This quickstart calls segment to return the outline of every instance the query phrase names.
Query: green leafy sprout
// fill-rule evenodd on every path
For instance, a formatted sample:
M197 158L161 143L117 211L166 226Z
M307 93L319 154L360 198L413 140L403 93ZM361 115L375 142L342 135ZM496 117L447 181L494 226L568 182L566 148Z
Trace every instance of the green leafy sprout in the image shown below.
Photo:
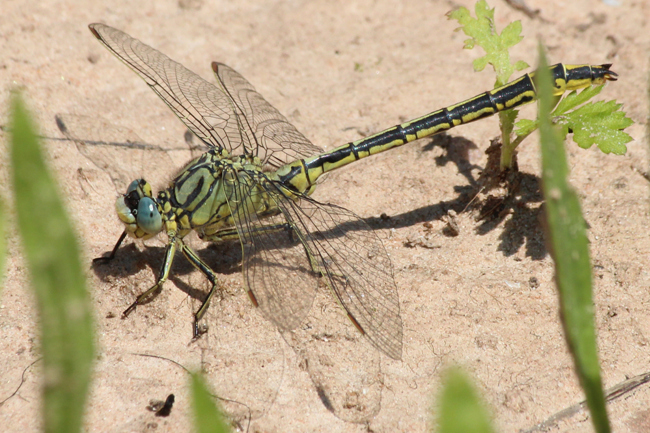
M585 150L595 144L605 153L624 154L627 149L625 145L633 139L622 130L634 123L621 109L622 104L611 101L586 102L599 94L603 86L589 87L581 91L571 91L555 108L551 114L553 123L560 126L563 140L569 133L573 133L573 141ZM528 68L528 64L522 61L511 62L508 50L522 40L521 32L522 28L520 20L510 23L499 35L494 20L494 9L489 7L485 0L479 0L475 6L476 18L472 17L468 8L461 7L449 13L447 17L458 21L461 26L458 30L462 30L470 38L464 41L464 49L471 49L478 45L487 53L473 62L474 71L480 72L488 65L492 65L497 76L494 87L499 87L507 83L513 73ZM502 170L512 168L514 152L519 144L540 126L538 120L523 119L516 122L519 110L513 109L499 113L502 144L502 149L500 165Z

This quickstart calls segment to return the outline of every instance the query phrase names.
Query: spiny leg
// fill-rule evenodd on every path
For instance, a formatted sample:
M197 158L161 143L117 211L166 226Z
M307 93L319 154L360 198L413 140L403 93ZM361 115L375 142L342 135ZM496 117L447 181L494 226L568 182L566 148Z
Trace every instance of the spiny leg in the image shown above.
M211 300L216 292L217 284L217 277L213 270L199 258L197 254L190 248L183 243L181 250L184 255L193 266L194 266L206 276L212 285L210 292L197 311L194 316L193 336L196 340L203 332L199 328L198 324L208 310Z
M137 297L135 301L123 312L122 318L126 318L129 314L135 310L138 305L144 304L146 300L156 293L156 291L160 290L165 281L168 279L175 253L179 242L183 245L181 240L173 236L170 236L170 240L166 249L165 258L158 277L156 284L146 291Z

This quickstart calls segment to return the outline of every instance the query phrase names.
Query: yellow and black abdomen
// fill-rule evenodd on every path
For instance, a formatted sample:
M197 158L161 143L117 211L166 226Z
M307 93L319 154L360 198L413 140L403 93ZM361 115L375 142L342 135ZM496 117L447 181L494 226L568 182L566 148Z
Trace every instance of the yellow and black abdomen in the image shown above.
M338 147L331 151L289 164L281 168L277 172L280 180L300 191L305 191L312 187L321 175L361 159L452 128L464 124L531 102L537 98L534 78L535 72L524 75L502 86L483 93L464 101L435 111L419 118L406 122L370 136ZM617 74L610 70L611 64L595 65L572 65L556 64L549 68L553 78L554 93L557 97L567 91L580 89L592 85L601 85L608 81L616 81Z

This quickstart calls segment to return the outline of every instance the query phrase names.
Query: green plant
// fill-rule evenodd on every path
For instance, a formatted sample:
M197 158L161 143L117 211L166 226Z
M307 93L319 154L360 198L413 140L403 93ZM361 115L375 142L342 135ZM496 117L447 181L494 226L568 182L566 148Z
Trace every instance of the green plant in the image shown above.
M560 312L567 342L572 354L576 371L585 394L595 430L600 433L610 433L610 428L600 373L593 309L591 267L585 223L577 195L568 183L568 166L563 142L565 134L562 123L553 123L551 111L555 103L549 70L543 50L540 45L540 59L537 80L539 100L539 126L541 141L543 192L545 197L547 224L545 228L547 241L555 266L556 281L560 302ZM438 417L439 433L467 432L493 432L488 418L468 380L459 370L453 369L446 374L440 399Z
M630 136L621 130L633 123L620 108L622 106L614 101L600 101L593 103L585 103L602 91L603 85L585 89L580 92L572 91L557 106L551 114L552 123L562 126L562 140L572 131L573 141L583 148L588 148L595 144L605 153L625 154L626 150L625 144L632 140ZM522 40L521 32L522 28L520 20L510 23L499 35L494 22L494 9L490 9L485 0L479 0L475 6L476 19L472 17L468 9L462 7L449 13L448 18L457 20L461 25L460 29L470 38L465 41L464 48L471 49L478 45L485 51L485 55L475 60L473 65L475 71L481 71L489 64L493 67L497 75L495 88L508 82L512 73L528 68L528 64L522 61L512 62L508 50ZM499 113L502 145L500 166L502 170L512 167L514 151L523 140L539 127L539 121L523 119L515 123L519 110L513 109Z
M467 377L459 368L451 368L446 373L443 379L443 386L439 400L439 417L438 422L439 426L438 433L490 433L494 431L487 412L476 391Z
M15 94L12 103L11 163L13 170L13 181L18 227L27 261L31 282L37 298L44 375L43 394L43 425L46 432L77 432L81 430L87 392L90 385L93 351L93 334L92 309L81 265L79 250L74 233L56 188L56 184L45 163L39 147L32 121L19 96ZM191 375L191 386L197 431L221 433L229 432L201 378L197 375ZM0 207L0 235L4 234L4 211ZM0 266L4 255L4 237L0 241Z

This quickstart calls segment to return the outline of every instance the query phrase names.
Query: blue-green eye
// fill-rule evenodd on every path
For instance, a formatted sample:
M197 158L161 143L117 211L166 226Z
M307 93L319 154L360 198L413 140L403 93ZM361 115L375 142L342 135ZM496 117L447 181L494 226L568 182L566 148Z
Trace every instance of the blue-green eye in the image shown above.
M140 180L135 180L131 182L127 189L126 195L127 193L127 195L131 192L137 189L139 185Z
M155 234L161 231L162 227L162 219L154 200L148 197L144 197L139 201L137 213L137 225L148 234Z

